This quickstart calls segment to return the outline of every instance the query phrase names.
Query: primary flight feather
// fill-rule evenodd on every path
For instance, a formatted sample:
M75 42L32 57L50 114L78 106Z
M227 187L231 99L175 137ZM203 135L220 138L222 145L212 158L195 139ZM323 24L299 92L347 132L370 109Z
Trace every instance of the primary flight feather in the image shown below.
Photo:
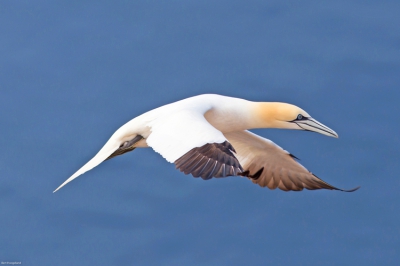
M133 150L138 147L150 147L163 156L167 161L175 164L180 171L206 180L214 177L243 176L249 178L253 183L272 189L279 188L285 191L297 191L305 189L326 189L346 191L350 192L359 189L343 190L335 187L325 182L310 172L295 160L295 157L269 140L252 133L246 130L257 128L273 128L292 129L312 131L337 138L336 132L315 120L307 112L296 106L287 103L267 102L253 102L242 99L212 94L206 94L189 98L156 108L133 119L118 129L95 156L55 190L56 191L77 177L95 167L104 161Z

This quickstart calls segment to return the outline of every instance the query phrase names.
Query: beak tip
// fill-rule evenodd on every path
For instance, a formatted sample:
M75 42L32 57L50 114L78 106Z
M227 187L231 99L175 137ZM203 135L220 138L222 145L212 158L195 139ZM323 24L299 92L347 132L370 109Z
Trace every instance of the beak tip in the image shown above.
M295 122L299 128L300 129L314 132L322 134L330 137L339 138L339 136L335 131L324 125L320 123L311 117L304 121L301 121Z
M335 138L339 138L339 135L337 134L338 133L332 130L333 137Z

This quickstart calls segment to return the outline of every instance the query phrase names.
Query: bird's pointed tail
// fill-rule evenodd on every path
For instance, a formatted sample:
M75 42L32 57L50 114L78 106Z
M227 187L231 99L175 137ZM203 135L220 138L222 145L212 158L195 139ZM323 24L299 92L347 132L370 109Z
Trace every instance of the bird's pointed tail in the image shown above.
M113 138L111 138L94 157L83 166L70 177L55 190L54 189L53 193L57 191L70 182L79 176L90 170L98 165L104 161L119 148L120 143Z

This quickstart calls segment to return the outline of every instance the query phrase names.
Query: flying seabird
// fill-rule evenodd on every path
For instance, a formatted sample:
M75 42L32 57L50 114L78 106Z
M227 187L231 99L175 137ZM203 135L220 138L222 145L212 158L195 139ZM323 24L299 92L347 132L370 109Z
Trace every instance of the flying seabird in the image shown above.
M349 190L339 189L325 182L310 172L296 161L296 157L269 140L252 133L247 129L262 128L270 128L293 129L311 131L338 138L337 133L314 119L302 109L292 104L275 102L253 102L242 99L212 94L206 94L192 97L159 107L134 118L118 129L94 157L57 188L54 193L72 180L95 167L104 161L131 151L138 147L150 147L160 154L169 162L175 164L177 169L184 173L207 180L213 177L241 176L246 177L259 186L273 189L278 188L285 191L300 191L305 188L310 190L319 189L326 189L350 192L357 190L359 187Z

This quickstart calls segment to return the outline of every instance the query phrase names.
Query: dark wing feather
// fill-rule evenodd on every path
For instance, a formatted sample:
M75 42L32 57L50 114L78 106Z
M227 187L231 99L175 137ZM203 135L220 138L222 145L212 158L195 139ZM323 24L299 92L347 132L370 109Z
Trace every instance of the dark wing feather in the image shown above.
M186 174L191 174L195 177L200 177L205 180L210 179L213 177L219 177L234 176L243 171L243 170L239 162L233 153L235 150L229 142L226 141L222 143L211 143L203 145L204 146L194 148L182 156L174 162L177 169Z
M342 190L331 185L322 180L310 172L300 164L294 160L295 157L272 142L248 131L240 131L238 132L232 132L224 134L227 139L234 146L237 151L236 157L237 157L244 170L240 175L247 177L255 184L272 189L278 188L285 191L300 191L305 188L310 190L319 189L323 189L338 190L350 192L359 188L348 190Z

